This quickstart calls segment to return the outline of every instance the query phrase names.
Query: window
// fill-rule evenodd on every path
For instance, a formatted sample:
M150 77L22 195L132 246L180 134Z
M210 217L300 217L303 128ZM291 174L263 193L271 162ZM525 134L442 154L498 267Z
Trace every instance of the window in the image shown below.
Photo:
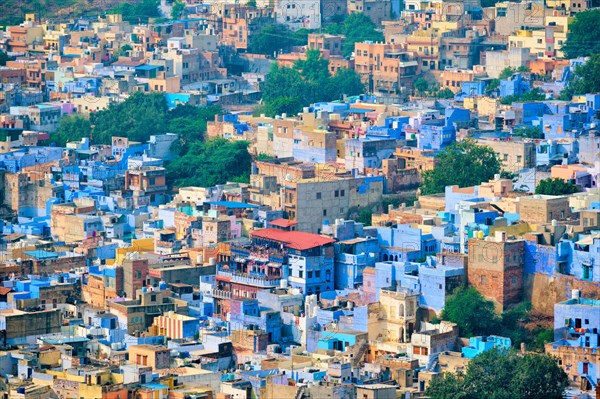
M482 276L481 275L480 280L481 285L485 285L486 283L486 276Z
M321 199L321 192L317 192L316 194L316 198L317 200Z
M343 197L345 196L345 190L341 189L343 190L340 190L340 196Z
M298 273L298 277L301 278L303 278L303 271L300 270Z
M151 301L156 301L156 296L157 295L153 294L151 296Z
M318 270L316 271L315 272L315 278L320 278L320 271Z
M327 216L327 210L325 209L323 209L323 216Z
M511 279L511 283L512 287L515 287L517 284L517 280L516 276L513 276Z
M313 277L313 273L312 271L308 271L307 274L307 278L309 278L309 279Z
M334 193L334 197L337 197L335 198L339 197L339 190L335 190Z

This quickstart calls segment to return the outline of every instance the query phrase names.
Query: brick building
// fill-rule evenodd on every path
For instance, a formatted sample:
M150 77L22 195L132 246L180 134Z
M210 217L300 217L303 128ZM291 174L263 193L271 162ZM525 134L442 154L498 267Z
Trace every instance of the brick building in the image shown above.
M469 250L468 269L468 284L476 289L485 297L493 301L497 311L502 312L512 305L520 303L523 295L525 240L506 240L506 232L497 232L494 240L488 240L470 239L468 245Z

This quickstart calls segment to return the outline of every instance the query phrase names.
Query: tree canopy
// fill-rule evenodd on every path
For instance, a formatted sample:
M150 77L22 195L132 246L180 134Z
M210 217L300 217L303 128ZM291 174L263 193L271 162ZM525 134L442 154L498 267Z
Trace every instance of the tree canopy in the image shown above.
M555 358L546 354L537 354L529 353L522 355L514 351L503 351L495 349L484 352L470 361L464 374L456 375L448 372L442 379L434 379L426 391L426 395L433 399L474 399L478 398L505 399L519 398L524 399L561 399L569 383L568 376L558 365Z
M214 106L204 107L199 107L188 105L179 105L169 111L164 93L148 93L136 92L128 97L124 102L112 104L105 110L99 111L90 115L90 122L93 126L92 139L94 143L109 144L112 136L123 136L132 141L146 142L153 135L168 133L178 134L184 152L191 141L203 139L207 121L213 120L215 115L221 112L220 108ZM76 124L67 118L65 125L60 127L58 133L70 140L75 140L89 136L89 130L78 119ZM62 141L57 139L57 144Z
M579 191L576 185L559 178L548 178L540 181L536 187L535 194L550 195L566 195L578 192Z
M127 138L132 141L146 142L152 134L163 134L167 132L167 117L168 109L166 99L164 93L153 93L145 94L141 92L136 92L131 95L122 103L111 104L107 109L94 113L90 115L90 122L94 125L93 136L94 142L106 144L109 143L112 136L122 136Z
M578 12L573 20L569 24L566 43L562 46L562 50L567 58L572 58L588 56L600 53L600 41L596 39L600 36L600 9L592 9L582 12Z
M468 337L477 336L484 336L492 334L510 338L513 345L526 344L528 348L539 351L543 351L545 343L550 342L553 338L552 323L538 314L532 312L531 303L524 302L499 315L495 313L493 302L484 298L475 288L458 287L448 298L440 319L456 323L462 336Z
M355 95L363 93L364 87L359 75L355 71L341 68L332 76L329 71L329 64L327 60L322 58L318 50L309 50L306 54L306 59L297 61L292 68L282 67L274 64L266 78L263 88L263 106L258 108L256 112L272 116L283 113L294 114L300 112L305 105L320 101L328 101L340 99L344 95Z
M413 85L416 90L420 93L424 93L428 90L429 86L429 83L422 77L420 77L416 79Z
M272 56L277 52L288 51L295 46L302 46L308 44L308 36L309 30L305 29L301 29L293 32L286 27L288 26L276 24L278 25L269 25L250 37L248 52L258 54Z
M575 68L573 80L568 85L561 93L561 98L567 100L571 100L572 96L578 94L595 93L600 92L600 53L592 55L586 63Z
M65 116L60 119L59 129L50 136L50 142L55 144L60 147L64 147L68 142L75 141L79 141L85 137L90 137L92 132L92 128L88 118L78 115L73 115L69 116Z
M185 8L185 4L183 1L177 0L173 3L171 11L171 18L176 20L177 19L181 18L182 15Z
M0 66L5 66L7 61L11 60L11 57L8 56L7 53L4 52L0 50Z
M126 21L132 24L147 23L150 18L156 18L161 17L161 15L158 7L161 2L158 0L142 0L132 4L124 2L109 11L110 13L121 14L124 22Z
M525 127L520 127L513 130L512 135L518 137L536 139L543 139L544 137L542 130L540 126L529 126Z
M382 42L385 40L383 34L376 30L376 25L369 17L362 13L349 14L341 23L334 23L330 24L325 27L327 34L343 35L346 37L343 45L343 52L344 56L350 56L354 50L354 44L357 42L369 41L378 42L376 41Z
M457 185L461 187L467 187L480 184L493 178L495 174L500 173L501 168L501 164L499 159L493 150L488 146L484 146L477 144L472 138L458 142L456 142L440 151L437 156L439 163L434 169L423 173L423 181L421 185L421 192L426 195L444 192L446 186L453 185Z
M167 165L168 179L175 187L194 186L208 187L231 181L249 182L249 176L252 159L248 151L248 141L237 141L231 142L222 138L215 138L205 142L197 141L193 142L186 154L178 158Z
M487 300L474 288L467 288L461 287L448 297L444 308L441 317L444 320L450 321L458 325L461 336L469 337L481 335L487 335L495 333L498 326L498 321L494 309L494 305L492 301Z

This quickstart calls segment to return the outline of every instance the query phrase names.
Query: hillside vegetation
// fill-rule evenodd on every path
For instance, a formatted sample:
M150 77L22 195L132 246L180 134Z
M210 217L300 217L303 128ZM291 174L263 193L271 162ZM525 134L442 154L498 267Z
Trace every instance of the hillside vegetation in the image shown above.
M42 19L46 18L51 19L56 18L65 19L89 15L95 15L110 9L125 2L121 0L14 0L0 0L0 26L4 26L17 25L24 21L25 14L30 13L35 13L37 17ZM136 0L131 0L126 3L136 4L141 1Z

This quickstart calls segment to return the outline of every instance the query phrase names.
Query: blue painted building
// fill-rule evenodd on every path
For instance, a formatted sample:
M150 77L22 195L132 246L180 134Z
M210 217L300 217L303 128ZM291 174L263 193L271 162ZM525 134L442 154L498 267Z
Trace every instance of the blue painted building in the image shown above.
M360 238L360 237L338 242L334 244L335 256L334 270L335 270L335 289L355 288L363 282L363 272L366 267L374 266L379 257L380 246L377 238L372 237Z
M554 318L555 342L546 345L546 352L559 357L559 363L572 381L578 385L584 390L595 390L600 381L600 365L597 361L597 353L600 348L600 300L595 300L583 298L579 298L577 293L574 298L554 305Z
M485 94L485 90L486 82L484 81L471 81L469 82L462 82L462 92L464 95L464 97L470 97L481 96Z
M517 72L507 79L501 80L499 90L500 88L500 96L503 97L509 96L522 95L530 91L531 85L529 80L525 80L523 75Z
M318 349L345 351L347 347L353 346L361 340L367 341L367 332L360 332L334 329L330 331L322 331L317 345Z
M437 242L431 234L424 234L422 229L408 225L399 225L395 227L377 227L377 236L381 250L381 259L384 261L414 261L421 258L426 254L435 252L437 249Z
M497 336L491 335L493 336L484 337L480 336L474 337L469 338L469 346L461 348L461 351L464 357L471 359L484 352L496 348L502 350L510 350L512 343L510 338L503 337Z

